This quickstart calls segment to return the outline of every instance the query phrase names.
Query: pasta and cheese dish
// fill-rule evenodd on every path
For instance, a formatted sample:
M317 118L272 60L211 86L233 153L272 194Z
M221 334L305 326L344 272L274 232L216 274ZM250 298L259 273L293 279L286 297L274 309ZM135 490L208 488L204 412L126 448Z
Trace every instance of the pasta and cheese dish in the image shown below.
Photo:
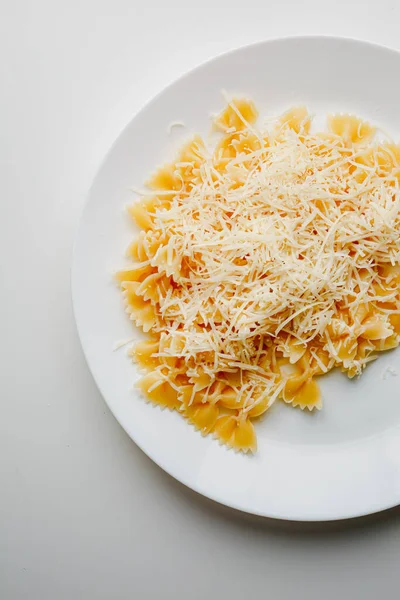
M254 102L236 97L213 121L216 140L211 146L196 135L183 146L174 161L161 167L147 183L148 190L128 211L141 230L128 249L131 265L117 274L130 319L149 336L129 350L132 357L146 372L138 384L149 401L176 411L204 435L210 434L228 446L244 452L256 450L255 422L277 401L311 411L322 407L318 378L337 366L350 377L358 376L378 352L399 346L400 335L400 147L388 141L374 141L375 128L353 115L329 115L327 132L312 132L312 120L304 107L296 107L277 118L257 126L258 114Z

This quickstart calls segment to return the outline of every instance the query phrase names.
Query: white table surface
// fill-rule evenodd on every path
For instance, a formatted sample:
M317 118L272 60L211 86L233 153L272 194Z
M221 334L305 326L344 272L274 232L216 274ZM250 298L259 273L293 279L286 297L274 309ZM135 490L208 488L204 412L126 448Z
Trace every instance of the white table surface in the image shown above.
M370 40L400 49L400 4L394 0L305 0L295 7L290 0L247 0L243 2L215 0L158 0L0 0L0 180L1 184L0 255L0 600L158 600L273 598L277 600L397 597L400 551L400 510L396 509L380 515L345 523L313 525L284 523L247 517L204 499L172 480L150 461L125 434L109 412L88 371L79 344L71 310L69 270L74 232L91 181L110 144L136 111L161 88L186 71L218 53L265 38L304 33L341 35Z

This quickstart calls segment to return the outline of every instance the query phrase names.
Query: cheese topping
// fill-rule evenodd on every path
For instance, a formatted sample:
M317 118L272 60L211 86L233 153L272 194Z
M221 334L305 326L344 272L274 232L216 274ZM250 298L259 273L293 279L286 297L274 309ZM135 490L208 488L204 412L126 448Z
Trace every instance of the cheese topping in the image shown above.
M278 396L292 405L312 409L321 407L320 393L314 378L339 365L351 377L359 374L377 351L398 346L400 330L400 148L390 143L372 144L374 127L351 115L330 116L328 133L311 133L311 120L305 108L296 106L263 130L256 127L257 112L253 102L237 98L214 120L214 128L221 132L215 147L209 149L198 135L185 145L174 163L164 166L147 182L152 190L129 210L143 231L128 251L136 264L119 275L133 319L158 339L158 350L151 355L158 360L159 386L167 381L176 392L179 407L183 397L182 387L190 386L189 407L201 393L200 404L219 405L229 386L235 400L227 407L240 422L263 413ZM212 432L225 442L226 431L232 429L230 446L239 447L234 441L241 438L229 420L221 430L214 410L201 414L216 420L200 429ZM247 446L241 442L240 449L254 449L254 442Z

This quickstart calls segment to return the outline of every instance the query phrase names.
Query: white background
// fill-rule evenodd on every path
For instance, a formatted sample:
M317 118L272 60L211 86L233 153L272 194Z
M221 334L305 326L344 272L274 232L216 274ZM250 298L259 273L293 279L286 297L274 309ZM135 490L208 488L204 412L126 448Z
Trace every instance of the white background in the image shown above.
M286 0L222 1L156 0L0 0L0 353L0 600L159 600L270 598L284 600L296 597L314 599L395 597L398 590L400 549L400 511L396 509L382 515L340 524L302 525L251 518L220 507L186 489L163 473L131 442L108 411L87 370L74 326L70 296L70 265L73 236L88 188L110 144L138 109L159 90L181 74L218 53L262 39L293 34L336 34L366 39L400 49L400 4L395 1L306 1L294 5Z

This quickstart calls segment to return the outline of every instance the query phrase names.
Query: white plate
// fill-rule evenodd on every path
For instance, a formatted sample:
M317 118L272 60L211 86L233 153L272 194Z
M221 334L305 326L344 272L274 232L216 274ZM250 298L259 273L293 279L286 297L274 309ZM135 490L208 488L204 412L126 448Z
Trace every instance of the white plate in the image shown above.
M259 450L253 458L229 451L210 438L202 438L178 415L146 404L133 388L137 373L123 350L113 351L114 342L134 336L132 325L124 313L119 292L112 280L112 273L123 264L123 254L135 231L124 212L124 207L133 197L130 186L139 186L155 167L173 155L174 148L192 132L206 133L209 128L209 115L222 107L221 89L251 96L265 114L275 114L297 103L305 103L316 115L324 115L329 111L349 111L365 117L386 129L398 140L400 131L400 54L381 47L345 39L303 37L264 42L223 55L187 74L158 95L131 121L108 154L94 182L78 231L73 260L72 285L75 314L81 340L90 369L109 407L130 436L152 459L175 478L200 493L226 505L259 515L294 520L328 520L352 517L377 511L396 505L400 500L400 380L387 371L390 366L400 371L400 350L388 353L371 364L360 380L351 382L341 373L331 374L322 380L324 407L320 413L311 414L277 403L257 427ZM168 136L168 125L177 119L188 125L186 130L176 128Z

